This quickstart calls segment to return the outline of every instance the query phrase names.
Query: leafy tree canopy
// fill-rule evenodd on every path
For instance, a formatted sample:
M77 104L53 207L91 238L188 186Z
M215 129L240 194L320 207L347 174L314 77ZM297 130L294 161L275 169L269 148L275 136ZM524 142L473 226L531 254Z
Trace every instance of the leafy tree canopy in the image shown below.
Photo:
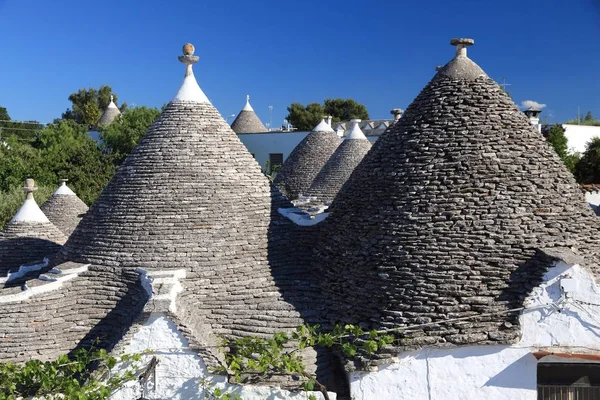
M109 105L111 95L113 95L113 99L116 105L118 97L113 91L111 87L107 85L103 85L99 89L91 88L87 89L83 88L71 94L68 99L72 104L72 108L67 110L62 116L63 119L71 119L90 128L95 125L102 114L103 110ZM124 102L119 108L123 111L128 107Z
M23 181L27 178L34 178L39 186L57 187L60 178L69 179L69 184L83 201L90 204L95 200L114 172L114 164L110 156L106 155L89 136L87 132L87 127L72 120L59 120L40 130L34 141L26 142L14 139L7 141L8 146L0 146L0 191L7 193L12 193L23 185ZM16 212L16 209L4 211L11 216ZM0 219L5 219L4 214Z
M593 121L594 119L593 115L592 115L591 111L588 111L584 119L584 121Z
M120 164L131 151L152 124L160 114L160 110L155 108L139 107L134 107L128 109L121 115L116 118L110 125L101 127L101 137L104 149L111 152L115 163Z
M586 149L582 156L580 161L577 164L575 168L575 175L578 182L585 184L600 183L600 138L594 138L587 144Z
M287 120L295 127L299 130L311 130L320 122L324 115L331 115L333 118L332 122L346 121L357 118L365 120L369 120L369 115L365 106L352 99L344 99L338 98L336 99L326 99L322 105L318 103L311 103L305 106L299 103L292 103L288 108L288 113Z
M572 173L574 173L576 166L580 158L579 154L572 154L568 152L568 141L566 137L564 128L559 123L554 125L546 126L542 127L542 133L547 140L552 146L558 155Z

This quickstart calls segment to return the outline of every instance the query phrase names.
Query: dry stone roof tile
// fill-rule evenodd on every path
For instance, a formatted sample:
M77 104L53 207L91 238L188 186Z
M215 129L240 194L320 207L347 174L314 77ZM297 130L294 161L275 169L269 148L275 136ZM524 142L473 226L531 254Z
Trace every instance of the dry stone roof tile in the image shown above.
M311 252L309 248L293 245L304 238L305 231L289 229L287 235L279 234L294 224L278 214L277 209L292 205L270 182L252 156L217 111L200 92L190 67L198 58L184 56L182 62L188 64L183 90L169 104L118 169L110 182L73 232L56 260L57 264L67 261L92 264L98 274L104 268L113 269L143 268L151 271L186 269L186 277L180 280L184 290L177 297L176 320L192 338L192 342L210 349L216 335L242 336L249 335L269 335L282 330L290 330L303 323L313 307L313 298L319 294L319 286L315 276L307 267ZM304 251L295 258L298 246ZM313 236L306 235L307 242Z
M147 294L141 284L139 274L132 269L102 268L89 267L88 271L81 274L75 278L64 282L60 287L34 295L23 301L10 301L10 296L25 290L18 287L0 288L0 362L24 362L31 359L39 359L45 361L55 359L58 355L65 354L80 346L88 347L98 340L95 346L109 349L123 336L136 316L140 313L147 298ZM50 276L43 280L28 281L29 290L38 286L51 285L54 277ZM65 262L63 274L68 273L66 269L80 266Z
M33 196L34 184L33 179L28 179L25 186L26 198L22 206L0 234L0 276L5 276L8 272L16 269L23 264L42 260L45 256L51 256L58 252L67 239L48 219L40 209Z
M286 160L277 175L274 182L281 192L291 200L297 199L299 195L307 192L311 184L319 172L338 147L341 141L337 134L326 123L322 122L299 143Z
M111 124L115 119L118 115L122 115L119 109L113 101L112 94L111 96L111 100L108 106L103 112L96 125L99 126L107 126Z
M314 197L321 202L331 202L348 179L354 169L361 161L371 148L371 144L367 138L351 139L347 138L341 143L315 178L305 196Z
M52 223L64 233L68 237L73 231L81 219L81 215L88 211L88 206L71 190L67 187L64 181L61 186L53 193L53 195L44 202L40 208Z
M322 287L328 300L331 319L355 323L363 321L372 327L399 327L486 313L502 312L519 306L552 262L539 248L578 248L589 268L598 273L598 236L600 224L587 204L573 177L539 132L535 130L506 93L472 61L460 52L424 88L394 127L376 142L331 205L329 217L323 224L317 254L324 276ZM444 324L421 329L407 336L407 344L444 346L474 343L508 343L519 338L517 314L498 314L491 317L482 317L463 323Z
M234 120L231 125L231 129L236 133L257 133L266 132L267 130L260 120L251 106L249 102L249 96L247 96L247 101L245 106L240 112Z

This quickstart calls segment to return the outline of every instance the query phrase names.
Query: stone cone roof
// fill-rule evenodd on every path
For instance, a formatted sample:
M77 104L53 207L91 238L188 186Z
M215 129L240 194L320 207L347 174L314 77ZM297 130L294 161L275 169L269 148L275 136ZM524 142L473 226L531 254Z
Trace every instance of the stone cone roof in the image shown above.
M231 129L236 133L255 133L266 132L267 129L262 123L254 111L249 102L249 96L247 96L247 101L245 106L240 112L234 120L231 125Z
M51 256L57 253L66 240L66 236L52 224L39 208L33 197L33 193L29 192L22 206L16 214L0 233L0 277L5 276L10 271L16 270L23 264L41 261L44 257Z
M539 249L562 247L578 249L590 269L598 275L598 239L600 222L586 203L574 179L553 150L503 90L463 53L459 45L459 54L439 71L416 98L395 126L375 143L331 205L318 246L318 263L324 275L322 286L328 301L330 319L355 323L362 322L373 327L399 327L484 313L503 312L523 305L523 300L540 281L542 275L551 264ZM489 317L416 329L405 335L407 346L479 343L508 343L519 338L518 314L505 313Z
M341 139L328 124L322 121L295 148L286 160L275 178L274 182L281 192L291 200L297 199L300 194L305 194L311 186L312 182L341 143Z
M145 304L148 296L140 282L140 276L138 272L128 269L88 267L66 262L59 271L54 269L38 279L28 280L26 285L0 288L0 358L0 362L14 362L21 363L34 359L45 361L55 360L60 355L66 354L78 347L112 348L128 329Z
M321 202L331 202L348 179L356 167L372 147L371 143L361 131L359 126L356 123L350 134L346 137L335 151L315 178L306 194L307 196L314 197Z
M121 113L119 109L113 101L112 97L111 95L111 100L108 106L103 112L96 125L99 126L107 126L111 124L115 119Z
M290 203L272 186L255 160L198 86L190 67L196 57L187 55L179 58L189 66L182 87L116 172L112 179L71 235L57 259L57 263L68 261L110 268L142 268L150 271L185 270L184 289L177 297L177 312L173 316L177 323L186 327L185 333L194 342L216 353L216 335L242 336L252 334L265 335L294 328L304 322L302 311L312 309L308 294L295 295L292 291L306 287L319 288L314 276L304 285L301 277L308 276L290 253L294 251L285 238L273 234L284 227L294 225L276 212L279 207L291 207ZM205 352L204 359L209 365L211 358Z
M51 222L58 228L68 237L73 231L81 219L81 215L87 212L88 206L63 182L59 188L42 204L41 209Z

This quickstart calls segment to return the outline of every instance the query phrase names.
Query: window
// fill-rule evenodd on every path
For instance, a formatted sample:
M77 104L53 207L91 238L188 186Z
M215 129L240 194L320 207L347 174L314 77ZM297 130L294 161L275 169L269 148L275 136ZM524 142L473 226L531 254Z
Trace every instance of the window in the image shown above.
M558 362L539 362L537 369L538 400L552 400L556 399L573 400L591 400L600 398L600 363L587 361L578 362L574 360L566 360Z
M269 173L272 174L278 172L281 167L283 163L283 154L281 153L270 153L269 156Z

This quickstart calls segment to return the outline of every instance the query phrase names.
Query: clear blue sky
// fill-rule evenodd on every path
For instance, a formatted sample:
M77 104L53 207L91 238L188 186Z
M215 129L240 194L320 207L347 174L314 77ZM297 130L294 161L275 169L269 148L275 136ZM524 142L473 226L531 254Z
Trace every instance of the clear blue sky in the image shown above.
M389 109L399 107L405 109L434 74L434 67L450 61L454 50L449 44L451 37L472 37L477 42L468 53L496 82L505 77L514 101L533 100L547 105L542 114L553 122L575 117L579 105L582 112L590 110L600 118L600 0L476 1L428 0L413 1L383 0L306 1L148 0L144 1L0 0L0 106L6 107L13 119L49 122L69 107L68 95L80 88L109 84L121 99L131 104L160 107L174 96L182 80L184 68L177 60L183 43L192 41L201 60L194 69L199 85L224 116L237 112L243 107L246 93L263 123L269 120L268 106L273 105L273 126L281 124L291 102L321 102L328 97L350 97L366 105L372 118L390 118Z

